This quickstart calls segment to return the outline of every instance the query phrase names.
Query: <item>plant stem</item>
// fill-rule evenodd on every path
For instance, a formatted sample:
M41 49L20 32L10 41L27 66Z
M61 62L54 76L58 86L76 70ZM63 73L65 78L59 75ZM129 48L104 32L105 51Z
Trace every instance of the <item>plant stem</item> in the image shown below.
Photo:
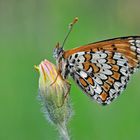
M65 124L58 124L57 126L62 140L70 140L70 139L67 128Z

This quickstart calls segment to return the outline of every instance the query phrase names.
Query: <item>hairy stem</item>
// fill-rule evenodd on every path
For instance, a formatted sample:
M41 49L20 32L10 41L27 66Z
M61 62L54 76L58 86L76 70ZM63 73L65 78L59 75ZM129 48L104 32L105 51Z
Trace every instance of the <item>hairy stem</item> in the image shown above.
M65 124L59 124L57 125L58 129L58 130L60 134L61 139L64 140L70 140L70 139L67 128Z

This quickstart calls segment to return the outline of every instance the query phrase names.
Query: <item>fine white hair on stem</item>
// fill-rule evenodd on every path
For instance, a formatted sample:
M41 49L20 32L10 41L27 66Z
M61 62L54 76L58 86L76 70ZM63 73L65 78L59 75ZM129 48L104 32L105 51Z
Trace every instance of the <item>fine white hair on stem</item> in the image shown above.
M66 126L66 124L62 123L64 124L57 124L58 129L60 136L61 139L64 140L70 140L69 133L68 135L68 130Z

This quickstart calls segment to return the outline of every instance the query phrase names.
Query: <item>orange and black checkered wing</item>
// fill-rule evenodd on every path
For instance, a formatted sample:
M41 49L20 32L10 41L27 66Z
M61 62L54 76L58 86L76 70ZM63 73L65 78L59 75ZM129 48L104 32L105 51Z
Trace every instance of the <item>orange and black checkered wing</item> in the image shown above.
M103 104L107 104L111 103L114 99L118 97L120 94L125 88L130 78L130 77L135 70L139 68L140 64L140 37L134 36L130 37L116 38L115 39L107 40L82 46L78 48L75 48L71 50L65 51L63 58L68 61L68 68L70 72L70 74L76 82L81 89L88 95L99 103Z

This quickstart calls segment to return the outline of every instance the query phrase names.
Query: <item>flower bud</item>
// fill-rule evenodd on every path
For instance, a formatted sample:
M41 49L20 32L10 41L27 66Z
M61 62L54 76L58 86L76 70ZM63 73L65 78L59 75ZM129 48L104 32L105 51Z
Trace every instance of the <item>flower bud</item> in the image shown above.
M39 71L40 75L39 80L39 94L45 108L45 113L47 114L47 118L54 124L56 125L59 130L61 134L61 135L64 135L68 137L68 135L66 127L67 123L71 116L71 110L69 98L70 97L66 96L69 92L70 88L70 84L63 79L62 78L60 74L58 74L56 69L55 65L48 61L49 60L45 60L41 62L39 66L35 66L35 68Z

